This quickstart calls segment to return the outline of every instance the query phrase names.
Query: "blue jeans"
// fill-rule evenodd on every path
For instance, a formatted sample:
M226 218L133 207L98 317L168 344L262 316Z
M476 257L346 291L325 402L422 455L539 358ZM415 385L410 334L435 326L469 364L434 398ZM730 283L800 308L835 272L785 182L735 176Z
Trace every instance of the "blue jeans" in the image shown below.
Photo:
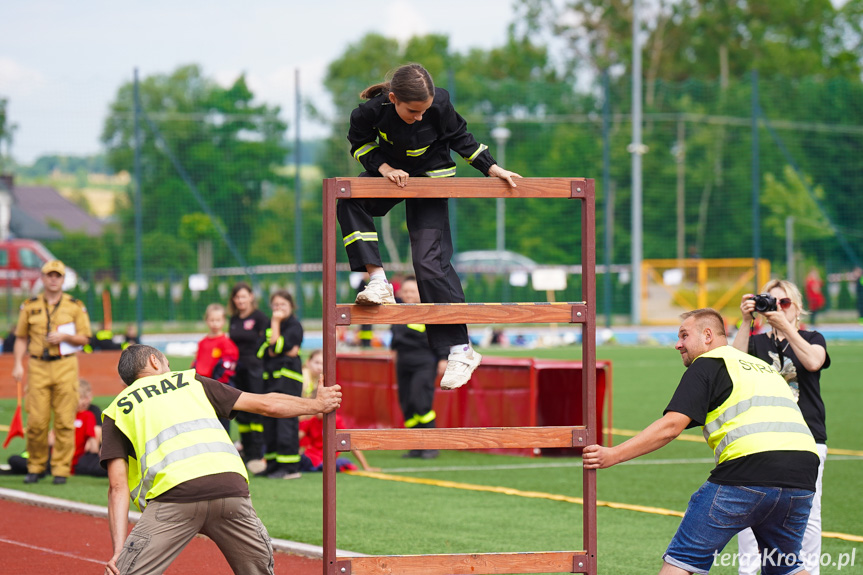
M706 574L727 543L740 531L748 527L752 528L760 548L764 550L761 567L763 575L791 575L804 569L799 554L814 494L811 490L756 486L732 486L715 484L707 481L693 494L684 517L663 558L667 563L695 573Z

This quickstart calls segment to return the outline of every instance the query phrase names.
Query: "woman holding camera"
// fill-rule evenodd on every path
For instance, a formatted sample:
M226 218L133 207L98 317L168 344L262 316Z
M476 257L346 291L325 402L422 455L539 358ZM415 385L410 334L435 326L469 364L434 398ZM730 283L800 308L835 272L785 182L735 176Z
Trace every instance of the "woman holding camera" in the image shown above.
M816 331L801 330L799 326L800 316L809 313L803 307L800 289L791 281L774 279L767 282L759 295L747 294L743 296L741 305L742 323L732 345L739 350L746 352L771 364L787 381L816 443L820 460L815 493L800 555L808 572L814 575L819 573L821 550L821 501L823 469L827 453L826 438L825 409L820 390L820 372L831 365L824 336ZM756 540L750 529L737 534L741 559L740 574L757 572L761 565ZM761 313L770 327L770 332L750 336L750 326L756 312ZM743 562L744 553L748 555L749 561Z

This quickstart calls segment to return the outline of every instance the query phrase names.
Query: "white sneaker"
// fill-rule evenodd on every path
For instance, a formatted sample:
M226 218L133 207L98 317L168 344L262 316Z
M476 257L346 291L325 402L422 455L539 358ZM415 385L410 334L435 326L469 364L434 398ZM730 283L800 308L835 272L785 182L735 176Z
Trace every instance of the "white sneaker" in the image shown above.
M446 369L440 384L442 389L447 390L455 389L461 387L469 381L474 370L478 367L481 362L482 358L481 354L472 349L465 353L450 353L448 357L448 361Z
M361 305L371 305L392 304L396 303L393 293L392 285L384 280L377 279L373 279L365 286L364 290L357 295L355 303Z
M254 460L250 460L246 462L246 466L249 472L256 474L264 472L267 468L267 464L265 460L261 459L256 459Z

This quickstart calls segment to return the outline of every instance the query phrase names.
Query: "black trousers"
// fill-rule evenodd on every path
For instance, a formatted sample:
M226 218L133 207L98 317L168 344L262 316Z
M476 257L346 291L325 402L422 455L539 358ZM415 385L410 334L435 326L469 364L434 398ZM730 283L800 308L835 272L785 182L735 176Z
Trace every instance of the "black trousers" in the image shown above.
M425 357L415 357L411 354L398 353L396 365L398 393L399 402L405 422L405 427L414 428L435 428L435 417L433 411L433 405L437 372L437 360L430 354L423 354Z
M277 418L263 417L265 452L264 457L268 464L267 468L268 472L282 469L290 473L300 471L299 436L299 418ZM303 382L287 377L273 377L274 372L266 371L268 377L264 381L265 393L282 393L298 397L302 395Z
M345 242L350 265L353 271L366 271L366 264L381 266L382 262L377 240L364 239L359 233L376 232L374 217L382 217L404 200L406 211L406 221L410 238L413 264L422 303L463 303L465 298L461 283L451 263L453 248L448 211L447 198L413 199L393 199L371 198L366 199L340 199L337 204L337 216ZM466 324L456 325L427 325L427 333L430 345L434 348L469 343Z
M238 411L236 418L237 427L240 434L240 440L243 446L243 456L246 461L259 459L263 458L263 419L261 415ZM258 394L263 393L263 365L259 362L244 362L240 361L237 365L234 381L235 387L241 391Z

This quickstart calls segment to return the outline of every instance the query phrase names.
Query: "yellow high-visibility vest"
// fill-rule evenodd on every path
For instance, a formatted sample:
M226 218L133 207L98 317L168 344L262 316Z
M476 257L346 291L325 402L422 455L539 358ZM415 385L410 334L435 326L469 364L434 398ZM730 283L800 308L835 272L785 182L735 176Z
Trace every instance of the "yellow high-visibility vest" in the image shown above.
M703 430L704 435L718 463L757 453L772 451L808 451L817 454L814 439L784 378L771 366L759 359L729 346L721 346L698 357L695 361L703 357L723 358L733 385L732 393L721 405L708 413Z
M129 460L128 482L132 501L141 512L150 500L181 483L200 477L227 472L237 472L248 481L246 469L232 441L224 429L204 391L203 384L195 379L194 369L145 377L132 384L105 409L104 415L111 418L131 442L135 453Z

